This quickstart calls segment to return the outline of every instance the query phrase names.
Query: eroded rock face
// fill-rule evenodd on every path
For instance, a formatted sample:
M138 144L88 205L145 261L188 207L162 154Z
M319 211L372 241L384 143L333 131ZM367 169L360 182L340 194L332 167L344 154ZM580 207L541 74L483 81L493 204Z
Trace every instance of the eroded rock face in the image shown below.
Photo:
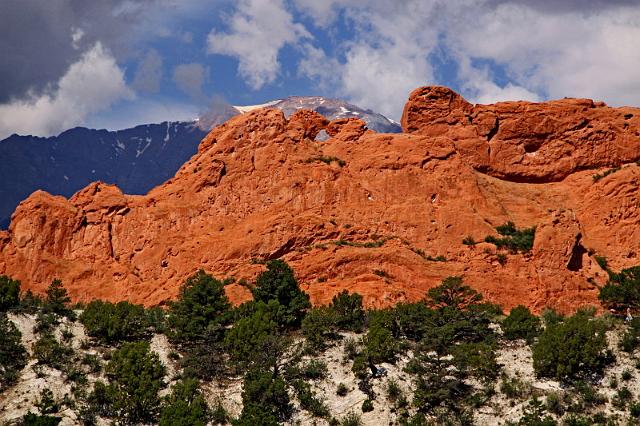
M563 100L538 104L515 102L473 106L446 87L426 87L412 92L403 117L404 134L376 134L358 119L340 119L330 123L316 112L300 111L287 120L279 110L267 109L237 116L210 132L200 145L198 154L189 160L172 179L143 196L126 196L116 187L95 182L68 199L36 191L18 207L8 232L0 232L0 272L22 280L24 288L42 291L53 278L61 278L75 300L108 299L158 305L175 296L183 280L201 267L219 278L253 279L264 267L254 260L282 257L292 265L304 290L310 293L313 303L327 303L342 289L361 293L370 307L417 300L448 275L463 275L467 283L507 309L522 303L538 311L549 305L566 313L584 305L597 305L598 288L607 277L594 260L595 255L605 256L614 269L640 264L640 165L639 109L614 109L585 100ZM462 245L467 235L480 242L508 220L520 227L538 226L534 246L530 253L498 256L493 244ZM236 303L250 298L249 289L234 283L226 291ZM621 167L597 182L591 177L603 167ZM324 142L314 140L321 130L332 138Z
M408 133L432 136L446 135L455 141L456 148L475 169L503 179L521 182L535 182L542 183L562 180L570 174L581 170L613 166L633 161L640 156L640 108L609 108L603 103L596 103L588 99L566 99L542 103L520 102L503 102L492 105L471 105L450 89L436 86L417 89L411 95L403 113L402 123L404 131Z

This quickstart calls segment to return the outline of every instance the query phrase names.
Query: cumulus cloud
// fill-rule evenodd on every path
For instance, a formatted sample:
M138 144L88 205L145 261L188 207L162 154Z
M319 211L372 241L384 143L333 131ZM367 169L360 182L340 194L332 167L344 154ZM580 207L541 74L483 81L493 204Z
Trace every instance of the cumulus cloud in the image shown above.
M149 24L149 19L156 19L152 11L159 9L158 5L170 0L106 0L96 1L74 0L53 1L31 0L1 0L0 18L0 103L7 102L13 98L23 98L28 91L40 92L53 82L58 81L67 70L70 64L79 60L85 50L99 41L120 61L135 54L138 42L153 35L151 30L159 26Z
M140 62L135 72L132 87L140 91L150 93L157 93L160 89L160 85L163 74L163 60L159 53L154 49L150 49Z
M568 96L589 97L604 100L613 104L638 103L640 99L640 82L637 78L637 71L640 66L640 50L636 47L640 36L640 8L611 7L598 13L560 12L553 14L526 5L505 3L492 10L486 10L466 19L466 25L461 25L458 32L451 34L452 42L469 57L490 58L503 67L513 81L546 97L557 98Z
M191 63L187 64L180 64L174 68L173 76L173 80L180 90L192 97L194 100L201 101L206 100L206 97L203 92L203 86L207 77L207 72L204 67L204 66L198 63Z
M302 39L313 37L303 25L294 22L291 14L286 9L283 0L240 0L237 4L236 10L230 19L228 32L219 32L212 30L207 39L208 53L229 55L236 58L239 62L238 69L239 73L253 89L258 89L275 80L280 70L280 63L277 58L280 51L287 44L295 45Z
M295 0L296 7L320 25L329 27L348 26L354 34L351 40L341 42L337 48L343 55L326 58L332 63L334 85L336 94L396 118L400 115L405 94L418 85L448 82L454 82L466 97L475 102L486 103L510 99L536 100L574 96L601 99L613 104L636 104L640 102L640 81L636 76L640 63L640 50L636 47L640 36L640 9L634 0L570 0L563 2L548 0L459 0L454 2L442 0L407 0L400 2L388 2L381 0L333 0L320 4L306 0ZM304 49L307 56L301 63L300 71L312 79L323 79L322 74L313 71L312 64L322 64L324 51L318 46ZM444 56L452 63L443 75L438 56ZM495 64L495 70L477 65L484 62Z
M84 53L79 60L71 65L55 86L38 95L31 93L25 98L0 105L0 139L12 133L23 133L39 135L50 135L80 124L90 115L108 108L119 100L133 97L133 92L126 86L123 70L118 67L114 58L100 43L96 43L93 47Z

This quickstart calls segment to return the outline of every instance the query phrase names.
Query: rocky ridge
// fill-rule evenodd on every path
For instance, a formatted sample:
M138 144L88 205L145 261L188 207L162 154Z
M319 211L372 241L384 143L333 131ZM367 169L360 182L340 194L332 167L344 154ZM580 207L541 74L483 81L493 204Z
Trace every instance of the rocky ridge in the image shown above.
M281 110L265 108L237 116L212 130L201 142L197 153L170 179L145 195L125 195L115 186L94 182L68 199L38 190L18 206L8 231L0 231L0 273L22 280L24 289L43 290L53 277L61 278L75 300L108 299L158 305L175 296L182 281L200 267L219 277L233 276L238 280L226 289L236 303L251 297L246 284L262 269L261 260L282 257L291 264L314 303L326 303L342 289L361 293L370 307L420 299L427 290L449 275L463 275L466 282L506 309L522 303L538 311L548 305L566 312L597 303L598 288L607 278L594 256L605 256L613 269L637 265L640 248L640 154L640 108L613 108L586 99L566 99L542 103L506 102L490 105L473 105L445 87L422 87L411 94L402 117L402 134L377 134L356 118L340 118L331 122L316 112L300 110L287 119ZM499 252L492 243L461 244L468 235L479 242L509 220L519 228L537 226L533 250L517 254ZM315 140L322 130L330 137L325 141Z

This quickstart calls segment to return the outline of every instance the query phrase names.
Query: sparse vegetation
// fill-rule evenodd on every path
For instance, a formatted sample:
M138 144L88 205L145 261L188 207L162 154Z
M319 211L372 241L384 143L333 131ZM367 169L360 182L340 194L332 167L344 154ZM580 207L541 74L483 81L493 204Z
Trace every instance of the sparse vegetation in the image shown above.
M5 312L18 306L20 302L20 281L14 280L7 276L1 275L0 278L0 312Z
M597 182L603 178L621 170L621 167L615 167L607 170L601 173L595 174L592 176L594 183Z
M90 302L79 317L80 322L84 325L88 335L108 344L125 341L135 341L148 337L151 330L151 323L143 306L139 305L135 305L128 302L120 302L115 304L98 300Z
M14 324L8 320L5 314L0 313L0 391L12 384L16 381L20 372L26 366L26 350L21 342L21 334Z
M533 347L533 363L535 371L538 376L551 377L566 381L582 379L601 374L604 368L611 360L610 355L606 353L606 329L602 320L594 317L592 312L583 310L561 322L548 325L540 336L538 341Z
M326 164L329 165L334 162L338 164L340 167L344 167L346 165L346 161L343 160L337 157L320 155L321 156L315 156L307 158L304 162L307 163L321 162Z
M606 285L600 289L599 298L604 306L608 309L621 315L626 314L628 308L633 313L640 312L640 266L636 266L628 269L623 269L620 273L616 273L609 271L609 280Z
M149 351L149 344L144 342L126 343L119 349L115 351L105 369L106 375L111 382L104 389L106 405L111 406L109 410L119 422L128 423L146 423L155 421L160 410L160 398L158 393L164 386L163 378L165 370L156 353Z
M511 253L524 253L532 251L536 227L527 228L518 230L513 222L508 222L503 225L497 227L496 230L501 237L487 236L483 241L494 244L499 249L506 249Z
M520 305L512 309L509 314L502 323L502 327L505 338L510 340L519 339L525 339L530 345L533 341L533 339L537 337L540 331L540 319L534 315L524 306Z
M287 264L267 262L254 287L255 299L233 309L224 292L224 283L200 271L187 280L177 300L164 312L126 303L91 302L78 317L91 339L83 339L72 320L63 318L62 310L29 301L37 325L32 348L36 362L32 369L40 379L50 380L51 370L72 388L64 397L53 389L36 394L29 422L57 422L71 410L84 425L104 421L115 423L273 425L312 418L323 419L333 425L361 424L360 413L368 420L370 411L393 412L401 425L445 424L472 424L478 408L486 413L493 409L497 419L510 406L517 425L577 425L636 420L640 416L635 369L626 367L633 358L626 354L625 368L612 373L607 367L614 360L607 348L605 331L620 333L620 348L631 353L640 345L640 320L631 320L623 330L619 320L586 310L565 318L548 309L539 318L522 305L515 308L505 318L498 307L484 302L481 295L455 275L428 291L423 300L381 309L364 309L361 295L344 291L335 295L329 305L312 308ZM23 315L0 314L0 393L14 382L28 359L13 321L23 321ZM498 365L498 350L519 351L526 343L506 341L521 339L532 346L535 375L563 381L562 390L540 390L534 378ZM223 393L208 407L205 380L242 389L243 411L232 416L225 408L229 401ZM335 411L337 401L348 402L350 391L365 395L347 417ZM161 354L175 374L168 378L156 350ZM170 337L168 349L158 335L149 343L152 334L165 333ZM164 397L159 396L167 378L173 384ZM593 386L606 374L600 392ZM339 383L325 395L326 383ZM22 300L9 309L21 312Z

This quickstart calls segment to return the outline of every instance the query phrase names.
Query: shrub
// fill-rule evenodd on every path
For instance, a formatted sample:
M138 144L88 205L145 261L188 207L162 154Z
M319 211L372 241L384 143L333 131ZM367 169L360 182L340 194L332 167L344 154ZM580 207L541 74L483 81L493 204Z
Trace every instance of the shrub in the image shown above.
M629 322L628 327L621 339L620 343L620 347L623 351L631 353L640 345L640 318L636 317Z
M365 313L362 302L363 300L362 296L356 293L350 294L345 290L344 290L333 297L330 307L334 317L335 325L342 330L347 330L357 332L361 331L365 320Z
M620 170L621 170L621 167L615 167L602 172L604 173L594 174L593 173L592 178L595 184L596 181L597 182L603 178Z
M126 343L119 349L114 352L105 370L106 375L110 379L110 383L106 388L106 398L116 416L120 421L125 423L154 422L158 413L160 406L159 390L164 386L163 379L165 370L156 353L150 352L148 343L144 342Z
M272 300L276 300L281 308L278 318L281 326L296 327L300 325L303 319L305 313L311 306L308 295L301 290L295 277L292 269L282 260L272 260L267 263L267 270L261 273L256 280L256 285L252 290L254 301L267 303Z
M288 343L284 336L278 334L278 325L275 319L282 310L277 301L271 301L268 305L261 301L252 303L255 311L249 316L241 319L225 334L224 344L233 360L243 366L261 366L265 368L276 368L278 362L285 350Z
M640 310L640 266L636 266L631 268L625 269L618 274L609 272L609 280L605 286L601 287L599 297L604 307L619 314L625 314L627 309L637 312Z
M403 337L413 341L420 341L424 336L424 330L425 326L430 320L434 316L434 312L423 302L418 302L414 303L399 303L389 311L389 322L387 326L391 330L395 337L399 338Z
M88 335L98 339L106 343L111 343L123 341L133 341L142 339L149 336L150 326L144 307L126 302L113 303L96 300L89 303L84 310L79 319L84 326Z
M349 391L348 387L343 383L339 383L337 387L336 392L337 395L342 397L347 395Z
M500 368L496 361L494 345L483 342L478 342L474 343L460 343L452 346L450 352L453 356L453 363L458 370L470 375L474 376L486 382L493 382L499 372Z
M633 398L633 395L629 389L625 386L618 390L611 403L616 407L620 409L624 409Z
M309 384L301 380L296 380L293 385L294 388L301 407L316 417L325 418L329 416L329 410L322 400L318 398L312 390Z
M549 308L545 308L542 313L541 318L546 328L552 325L557 324L564 321L564 316L558 313L553 309Z
M471 236L467 236L462 240L462 244L470 246L477 244L477 243L473 237Z
M320 307L318 308L314 308L307 312L302 322L301 329L303 334L311 348L316 349L325 349L327 340L333 339L337 335L334 331L334 317L332 311L327 307Z
M43 389L40 394L39 400L35 404L41 414L50 414L57 413L60 408L59 402L54 399L53 392L49 389Z
M9 320L5 314L0 313L0 389L6 386L13 384L17 379L21 370L26 366L27 360L27 352L21 342L21 333L13 323Z
M373 401L371 399L367 399L363 401L362 406L362 412L364 413L373 411L374 407L373 405Z
M521 305L511 309L509 316L506 317L502 323L502 328L504 333L504 337L510 340L521 339L525 339L528 343L532 343L533 339L540 333L540 319L531 313L527 307Z
M18 310L23 313L34 314L40 309L43 304L43 300L39 295L35 295L31 290L27 290L22 296L19 303Z
M264 424L257 420L261 420L266 424L275 424L271 421L280 422L285 422L291 415L292 409L284 380L280 377L274 377L273 373L253 369L246 374L244 379L242 396L243 406L243 410L238 423L243 425L256 424ZM255 423L249 423L250 419Z
M62 420L61 418L52 416L44 415L37 415L30 412L23 416L21 424L25 426L55 426L59 424Z
M523 252L528 252L532 249L535 236L535 227L528 228L517 230L513 222L507 222L507 223L496 228L497 231L503 238L497 238L493 236L489 236L485 237L485 242L492 243L499 249L505 248L512 253Z
M589 407L596 406L604 404L607 400L605 396L597 391L594 386L587 382L580 381L575 384L575 388L579 395L581 399L584 406Z
M164 426L205 426L208 422L210 417L210 411L204 398L198 388L198 381L193 379L186 379L175 384L170 395L165 398L159 419L159 425Z
M216 404L211 412L211 420L214 425L224 425L228 424L229 419L229 415L226 410L221 401L222 400L217 400Z
M355 413L351 412L346 415L341 421L339 426L360 426L362 425L362 421L360 417L360 416Z
M10 309L14 308L18 306L20 302L20 281L14 280L7 276L1 274L0 279L0 312L5 312Z
M359 343L353 338L349 337L345 340L344 348L345 356L346 359L350 359L353 360L360 352L360 347Z
M387 399L391 402L395 402L404 395L401 388L395 379L391 378L387 382L386 391Z
M197 344L189 345L185 350L184 357L180 360L180 364L183 369L183 375L186 377L192 377L201 380L208 381L222 377L228 372L228 363L224 354L224 346L222 342L205 342Z
M563 415L565 411L562 398L558 393L553 392L546 395L546 409L550 412L559 416Z
M370 360L375 363L384 362L394 362L396 356L399 350L398 343L389 330L379 325L372 325L364 338L366 353Z
M523 398L528 396L531 392L531 385L522 381L516 377L510 378L503 375L500 386L500 391L505 394L509 398Z
M231 321L230 313L231 305L224 291L224 283L214 278L201 270L186 280L181 289L177 300L169 305L168 325L170 329L169 335L173 341L182 343L206 340L218 341L222 339L225 326Z
M45 333L33 344L33 355L38 361L38 363L60 370L64 370L69 361L74 349L64 345L57 341L53 334L49 333Z
M602 320L593 318L593 314L585 311L579 311L573 316L560 323L549 325L540 336L538 341L533 347L533 356L534 370L539 377L552 377L561 380L570 380L582 378L594 374L600 374L609 361L608 357L605 352L607 345L605 333L606 330Z
M540 400L534 397L531 401L530 399L528 406L524 410L523 416L521 418L518 423L518 425L527 426L556 426L557 422L550 416L545 414L545 408Z
M317 380L325 378L328 374L327 364L321 360L313 359L304 364L301 372L303 377L308 380Z
M455 368L451 360L434 356L430 353L421 353L411 360L406 371L415 375L415 388L413 400L413 405L422 413L428 412L437 407L449 409L457 409L461 400L469 395L472 387L465 382L464 373Z

